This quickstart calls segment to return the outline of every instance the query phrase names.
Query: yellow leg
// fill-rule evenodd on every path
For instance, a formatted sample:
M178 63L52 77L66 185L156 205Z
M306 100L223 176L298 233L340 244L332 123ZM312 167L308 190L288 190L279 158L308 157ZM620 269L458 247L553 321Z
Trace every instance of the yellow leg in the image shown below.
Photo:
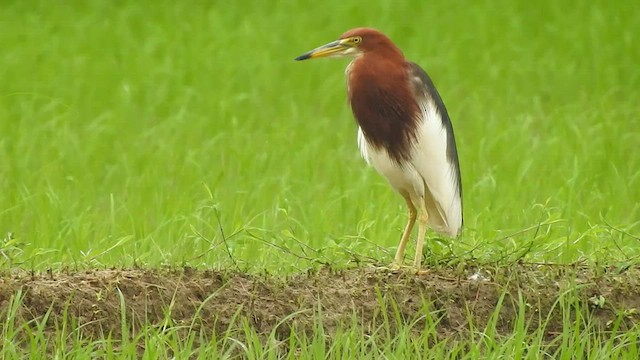
M428 215L424 201L424 199L421 199L420 204L420 212L418 216L418 235L416 247L416 252L414 262L414 267L419 271L421 267L422 255L423 245L427 227Z
M408 195L403 195L407 204L408 210L408 221L402 235L401 240L396 253L393 265L399 267L402 265L404 257L404 253L409 239L414 225L416 220L417 211L410 198Z

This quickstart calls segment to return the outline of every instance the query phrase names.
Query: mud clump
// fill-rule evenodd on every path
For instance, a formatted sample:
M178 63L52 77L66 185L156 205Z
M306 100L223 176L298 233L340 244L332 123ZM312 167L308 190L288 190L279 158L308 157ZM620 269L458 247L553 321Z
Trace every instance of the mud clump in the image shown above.
M273 331L284 341L294 326L297 331L312 333L320 315L326 333L330 335L340 326L349 326L355 318L364 329L373 333L384 321L385 316L395 320L386 322L392 326L412 324L417 334L424 329L424 315L428 311L437 321L437 333L442 337L457 336L470 328L470 320L476 329L482 329L497 312L497 332L506 334L514 330L514 321L521 306L525 306L530 321L528 330L533 331L543 324L549 337L562 333L563 309L558 300L569 293L574 301L605 329L622 314L626 314L622 326L632 327L638 320L637 310L640 306L640 269L600 269L597 273L592 269L575 266L537 265L513 265L499 268L433 269L423 274L365 268L335 270L326 268L289 277L252 274L229 271L183 269L120 269L34 273L23 271L7 271L0 276L0 312L4 317L18 295L20 299L16 318L25 321L40 321L50 311L44 330L53 334L65 316L78 325L84 338L96 338L109 333L117 337L123 329L121 310L126 309L126 327L134 331L144 324L161 324L170 316L172 324L205 329L220 334L235 326L242 326L238 316L246 320L258 333L269 334Z

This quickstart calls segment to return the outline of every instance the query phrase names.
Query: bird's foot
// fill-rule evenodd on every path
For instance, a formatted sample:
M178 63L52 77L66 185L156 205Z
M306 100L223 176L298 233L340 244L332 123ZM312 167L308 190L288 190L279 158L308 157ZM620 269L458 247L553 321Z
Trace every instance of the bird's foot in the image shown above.
M430 271L427 269L422 268L422 265L420 261L416 260L413 265L412 269L414 270L416 275L425 275L429 273Z
M394 262L390 264L385 266L386 265L377 266L379 265L372 265L372 266L375 271L390 272L398 272L406 268L406 266L400 265Z
M416 275L425 275L431 272L427 269L424 269L420 267L416 267L415 265L406 265L400 264L396 262L392 262L392 263L386 266L375 266L375 270L378 271L394 273L399 273L403 272L408 273L412 273Z

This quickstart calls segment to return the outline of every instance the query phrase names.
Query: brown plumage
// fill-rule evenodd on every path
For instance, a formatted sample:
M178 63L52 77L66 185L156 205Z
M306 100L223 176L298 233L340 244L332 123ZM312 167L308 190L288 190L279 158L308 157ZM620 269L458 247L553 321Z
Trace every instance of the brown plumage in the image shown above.
M416 64L406 60L399 48L394 45L389 38L377 30L368 28L356 28L345 33L337 40L299 56L296 61L319 57L337 57L348 56L354 58L346 70L349 101L355 118L359 126L358 143L363 157L376 168L405 199L409 210L409 219L396 254L394 264L400 266L404 256L404 251L416 219L420 222L414 267L420 268L422 248L427 224L440 233L454 237L460 234L462 226L462 190L458 157L453 130L447 111L440 96L428 75Z
M416 138L416 130L420 110L411 88L406 85L410 82L408 74L408 65L401 51L382 33L368 29L359 28L347 32L340 37L343 39L358 35L363 39L358 48L362 50L362 55L354 59L347 71L349 101L355 118L367 139L374 147L384 149L392 159L400 163L407 160L410 155L409 150ZM380 82L380 74L384 74L385 82ZM400 62L404 66L396 66Z

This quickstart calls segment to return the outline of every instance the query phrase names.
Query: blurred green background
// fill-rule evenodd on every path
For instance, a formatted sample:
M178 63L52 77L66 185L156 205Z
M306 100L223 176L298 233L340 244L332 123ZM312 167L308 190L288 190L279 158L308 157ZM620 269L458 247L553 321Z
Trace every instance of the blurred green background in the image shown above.
M307 268L316 261L341 265L373 257L383 263L390 261L405 221L404 201L360 158L356 143L356 127L345 99L344 59L294 63L293 57L336 38L354 26L372 26L383 31L434 79L454 122L463 173L465 230L461 239L453 241L430 236L428 262L478 258L488 261L523 258L533 261L571 262L576 260L629 261L640 253L640 120L640 14L634 1L559 2L555 1L430 1L328 2L116 1L4 1L0 5L0 201L1 262L5 265L37 268L79 266L182 265L294 271Z

